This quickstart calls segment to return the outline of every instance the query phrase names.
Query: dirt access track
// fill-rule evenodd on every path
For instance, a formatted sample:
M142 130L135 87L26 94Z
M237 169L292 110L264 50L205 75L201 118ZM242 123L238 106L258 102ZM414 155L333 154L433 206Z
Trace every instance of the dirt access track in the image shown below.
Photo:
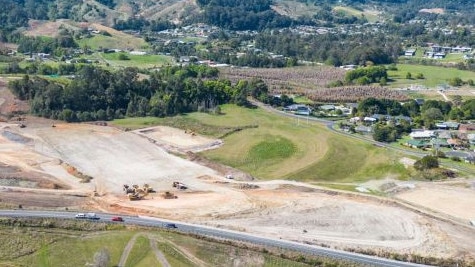
M125 214L154 216L232 229L278 238L329 246L341 249L370 249L402 253L413 253L425 256L469 258L474 258L475 228L448 220L443 220L405 207L387 199L328 190L306 184L288 181L244 181L226 179L222 168L211 168L187 159L187 154L175 154L183 150L216 146L220 142L186 133L181 130L165 127L150 128L145 131L123 131L114 127L85 124L69 124L50 121L27 116L24 129L15 121L0 122L0 201L5 205L21 204L25 208L45 207L51 209L97 210ZM145 182L157 191L138 201L130 201L122 190L123 184L142 186ZM94 178L88 183L83 183L73 174L79 172ZM186 185L188 189L180 190L171 186L174 180ZM176 199L164 199L160 195L167 191L177 195ZM173 146L175 153L169 153Z

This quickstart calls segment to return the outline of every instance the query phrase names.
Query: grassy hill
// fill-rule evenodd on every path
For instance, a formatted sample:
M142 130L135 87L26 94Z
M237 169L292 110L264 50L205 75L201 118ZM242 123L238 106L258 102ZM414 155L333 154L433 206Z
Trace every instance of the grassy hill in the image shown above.
M303 118L299 119L284 117L259 109L251 109L241 108L234 105L223 105L222 110L223 115L213 115L205 113L193 113L173 118L163 119L158 118L117 120L114 122L124 127L138 128L156 124L164 124L185 129L192 129L199 133L209 133L215 128L214 137L218 137L221 129L231 129L241 126L242 130L230 134L223 138L225 144L218 149L203 152L204 156L210 159L242 170L249 173L259 179L288 179L312 182L349 182L390 177L404 178L408 177L408 172L398 161L398 155L357 140L335 134L329 130L323 125L307 121ZM243 126L256 126L247 128Z

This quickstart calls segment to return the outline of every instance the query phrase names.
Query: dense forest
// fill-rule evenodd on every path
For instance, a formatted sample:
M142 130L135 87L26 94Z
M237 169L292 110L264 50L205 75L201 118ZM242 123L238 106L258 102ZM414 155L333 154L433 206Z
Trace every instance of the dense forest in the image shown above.
M320 35L302 35L288 31L283 31L279 32L263 32L256 36L256 47L264 47L270 51L289 57L295 57L299 59L321 62L325 62L329 65L339 66L346 64L354 64L365 65L369 61L375 64L385 64L392 63L401 53L401 46L390 38L382 34L350 35L334 35L330 34Z
M272 0L266 0L197 0L197 4L204 10L202 18L203 22L218 26L225 29L236 30L261 30L267 28L278 28L287 27L291 25L292 20L275 12L275 11L271 9Z
M85 65L77 73L73 80L65 85L53 80L32 76L25 75L22 79L11 81L9 87L18 98L29 101L32 114L71 122L76 121L107 120L129 116L170 116L182 113L196 111L214 111L218 105L231 102L243 106L248 105L247 96L249 95L265 101L267 100L267 86L261 80L240 81L233 86L230 81L217 79L218 73L216 69L200 65L192 65L184 67L169 67L154 73L147 79L138 79L137 69L127 68L114 72L91 66Z

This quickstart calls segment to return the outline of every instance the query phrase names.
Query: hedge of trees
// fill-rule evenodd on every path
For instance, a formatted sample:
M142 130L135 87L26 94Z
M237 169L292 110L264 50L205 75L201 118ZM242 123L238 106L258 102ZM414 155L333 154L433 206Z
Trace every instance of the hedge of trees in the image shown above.
M370 67L359 68L352 70L348 71L345 76L345 82L350 84L355 83L361 85L366 85L372 83L379 83L387 80L387 72L385 66L368 66Z
M66 85L61 84L52 80L34 76L25 75L22 79L11 81L8 86L16 96L23 100L29 100L31 113L37 115L49 118L64 120L69 122L76 121L107 120L129 116L170 116L186 112L211 110L224 103L235 103L242 106L249 105L247 99L248 95L267 101L267 86L260 80L240 81L234 85L228 80L217 79L218 73L216 69L203 66L192 65L185 67L169 67L150 75L149 79L139 79L137 69L129 68L113 72L87 65L77 71L76 78Z

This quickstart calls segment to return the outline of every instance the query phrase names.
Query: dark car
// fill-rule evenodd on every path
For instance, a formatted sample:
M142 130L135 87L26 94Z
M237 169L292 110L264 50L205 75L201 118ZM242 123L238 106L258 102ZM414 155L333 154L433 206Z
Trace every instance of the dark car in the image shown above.
M124 221L122 217L116 216L117 217L112 217L111 221L112 219L112 221L123 222Z
M176 224L172 223L168 223L164 225L166 226L164 227L169 228L177 228Z

